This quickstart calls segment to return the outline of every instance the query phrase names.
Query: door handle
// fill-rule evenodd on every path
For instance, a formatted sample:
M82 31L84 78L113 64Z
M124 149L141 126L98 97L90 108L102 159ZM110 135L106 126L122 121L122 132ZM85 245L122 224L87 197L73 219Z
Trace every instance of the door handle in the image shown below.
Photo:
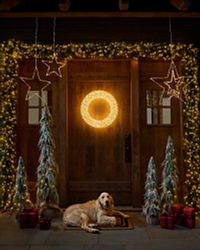
M126 134L125 137L125 143L124 147L125 146L124 150L125 156L125 162L127 163L131 163L131 157L132 159L131 154L131 134Z

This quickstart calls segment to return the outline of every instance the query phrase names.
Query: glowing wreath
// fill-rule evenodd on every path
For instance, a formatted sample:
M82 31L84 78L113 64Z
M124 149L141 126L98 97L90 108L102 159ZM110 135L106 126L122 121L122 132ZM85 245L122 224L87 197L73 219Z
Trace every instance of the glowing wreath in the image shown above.
M80 109L81 115L84 121L91 126L97 128L104 128L108 126L113 123L113 122L116 118L118 113L118 106L116 101L114 97L109 93L105 91L101 90L91 91L88 95L86 95L81 104ZM89 111L89 107L92 101L93 101L97 99L102 99L108 103L110 110L110 111L107 116L103 119L99 120L95 119L90 115Z

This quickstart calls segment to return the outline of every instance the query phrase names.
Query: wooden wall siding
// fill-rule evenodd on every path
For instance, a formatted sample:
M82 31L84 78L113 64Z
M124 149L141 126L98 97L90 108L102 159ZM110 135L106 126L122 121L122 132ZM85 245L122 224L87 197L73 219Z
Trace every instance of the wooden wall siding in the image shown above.
M58 17L56 23L56 42L62 44L67 42L99 41L125 41L138 42L142 41L147 42L169 42L169 21L168 17L162 18L138 18L116 18L100 18L96 17L90 18L85 17L83 18L68 18ZM6 40L12 38L30 43L34 43L35 23L35 18L0 18L0 28L1 32L0 37L0 41ZM198 34L198 30L200 30L200 18L172 18L173 41L176 42L189 43L193 43L200 47L200 37ZM52 43L52 36L53 18L39 18L38 33L38 42L43 43Z

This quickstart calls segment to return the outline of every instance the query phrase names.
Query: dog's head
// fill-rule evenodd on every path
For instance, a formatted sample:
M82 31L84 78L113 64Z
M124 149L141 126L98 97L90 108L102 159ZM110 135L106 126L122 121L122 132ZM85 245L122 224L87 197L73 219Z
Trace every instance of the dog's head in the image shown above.
M105 192L103 192L103 194L102 192L98 198L98 201L102 208L106 210L110 209L114 206L114 202L113 198L109 193Z

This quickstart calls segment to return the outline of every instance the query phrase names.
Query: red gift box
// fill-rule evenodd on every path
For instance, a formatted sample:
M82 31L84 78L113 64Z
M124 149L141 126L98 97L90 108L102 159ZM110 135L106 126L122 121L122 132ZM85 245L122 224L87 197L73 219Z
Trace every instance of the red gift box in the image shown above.
M47 217L42 217L41 219L40 217L39 224L39 228L42 230L46 230L50 229L51 225L51 220Z
M183 216L183 210L184 206L180 204L174 204L172 207L172 211L174 218L174 223L177 224L181 225L182 224Z
M184 226L186 226L188 228L195 228L195 210L194 208L186 207L184 209L183 207L184 222Z
M164 214L160 216L160 228L173 229L174 229L174 220L173 215L166 215Z
M19 224L21 228L35 228L38 222L38 211L34 209L26 209L22 212L19 212Z

